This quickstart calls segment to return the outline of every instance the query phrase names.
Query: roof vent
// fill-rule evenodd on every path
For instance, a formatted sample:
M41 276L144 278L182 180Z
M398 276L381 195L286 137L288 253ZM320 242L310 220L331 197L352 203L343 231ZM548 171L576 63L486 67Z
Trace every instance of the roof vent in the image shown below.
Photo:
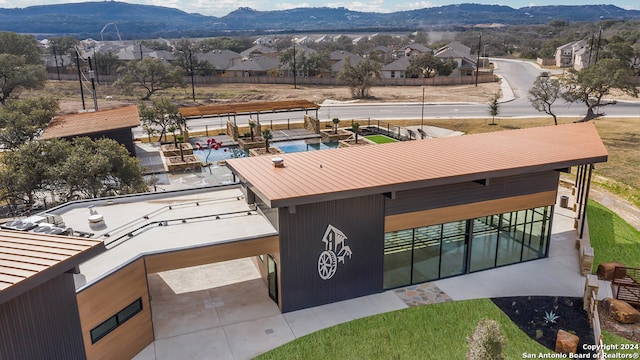
M284 159L280 157L275 157L271 159L271 160L274 166L275 167L279 168L283 168L284 166Z

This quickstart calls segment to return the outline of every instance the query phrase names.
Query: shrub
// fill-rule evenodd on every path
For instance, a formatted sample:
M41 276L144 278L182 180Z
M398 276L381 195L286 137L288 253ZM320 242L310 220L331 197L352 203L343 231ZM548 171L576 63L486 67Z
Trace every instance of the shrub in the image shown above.
M504 345L504 337L496 321L488 319L481 319L478 324L473 334L468 338L469 348L467 355L467 360L504 360L504 357L502 353Z

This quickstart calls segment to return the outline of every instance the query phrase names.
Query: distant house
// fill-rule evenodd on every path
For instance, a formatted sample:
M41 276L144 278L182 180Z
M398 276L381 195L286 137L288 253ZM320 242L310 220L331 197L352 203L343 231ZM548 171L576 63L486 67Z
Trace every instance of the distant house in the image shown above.
M575 51L573 58L573 67L574 69L579 71L583 69L588 68L590 64L590 50L588 46L587 46Z
M450 76L472 76L476 67L476 61L470 52L470 48L458 42L452 42L442 47L436 51L435 56L445 61L450 60L454 60L458 65L457 67Z
M272 47L274 46L274 42L273 38L269 37L261 37L257 39L254 42L255 45L263 46Z
M561 67L570 67L574 66L575 57L575 53L587 46L587 42L583 40L579 40L565 44L556 48L555 55L555 60L556 66Z
M236 52L229 50L214 49L206 53L197 55L198 60L207 62L212 65L215 69L215 73L219 75L225 74L228 69L242 61L242 55Z
M315 40L315 43L329 43L334 41L334 37L331 35L322 35L321 37Z
M406 78L406 71L410 64L410 57L403 56L403 57L383 66L381 69L381 78L388 78L392 79L399 78Z
M256 45L240 53L243 58L248 58L248 59L260 57L264 57L277 58L278 56L278 51L272 48L262 45Z
M255 58L245 58L235 65L227 69L226 76L241 77L270 76L279 76L279 61L277 58L267 57L257 57Z
M286 50L295 50L295 55L297 59L301 59L304 57L308 58L317 51L304 45L296 45L294 49L293 45ZM288 65L286 65L280 69L279 76L294 76L290 69ZM310 75L301 68L300 69L299 64L296 66L298 69L296 76L301 77L305 77Z
M132 128L140 125L140 120L137 105L131 105L123 107L92 112L88 112L62 115L54 117L39 139L59 138L69 140L78 137L88 137L94 140L102 138L110 138L125 146L131 155L135 156L135 148Z
M411 44L404 47L403 48L404 56L409 57L417 57L427 53L432 53L432 50L423 45L419 44Z
M349 55L351 56L347 56L331 65L331 77L337 77L338 73L343 69L347 58L349 59L350 63L351 66L355 66L360 63L360 62L365 60L364 58L358 55Z
M384 46L376 46L372 52L374 54L378 57L383 64L387 64L394 60L392 55L394 53L388 47Z

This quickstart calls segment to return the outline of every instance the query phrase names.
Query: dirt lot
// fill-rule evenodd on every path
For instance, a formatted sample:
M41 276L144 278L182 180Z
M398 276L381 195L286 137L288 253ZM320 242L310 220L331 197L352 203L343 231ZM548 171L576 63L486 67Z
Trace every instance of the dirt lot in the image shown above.
M272 101L300 99L321 103L326 100L347 101L353 100L347 87L299 86L295 89L290 85L246 84L220 84L220 85L196 87L196 98L198 104L228 103L258 101ZM488 84L449 86L444 87L430 86L425 88L425 102L489 102L492 96L500 91L499 83L488 83ZM71 113L82 109L82 105L78 83L69 81L67 82L49 81L44 90L23 94L23 96L51 95L60 99L61 113ZM363 102L421 102L423 93L421 86L401 86L387 87L375 86L370 91L372 98L358 101ZM98 109L106 109L139 102L140 94L122 95L119 90L107 85L98 85L97 92ZM164 96L169 97L177 103L184 106L196 105L191 101L191 87L162 91L153 97L159 97ZM93 101L89 93L85 88L85 107L93 110Z

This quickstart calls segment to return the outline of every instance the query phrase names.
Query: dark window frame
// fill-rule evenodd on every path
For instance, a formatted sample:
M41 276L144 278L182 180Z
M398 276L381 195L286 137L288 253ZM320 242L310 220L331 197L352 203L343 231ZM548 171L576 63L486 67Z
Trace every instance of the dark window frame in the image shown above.
M138 298L133 302L125 307L117 313L107 319L101 323L97 326L90 330L90 335L92 344L94 344L112 332L127 321L132 318L143 310L142 298ZM114 321L115 319L115 325L111 326L106 330L96 331L104 325Z

